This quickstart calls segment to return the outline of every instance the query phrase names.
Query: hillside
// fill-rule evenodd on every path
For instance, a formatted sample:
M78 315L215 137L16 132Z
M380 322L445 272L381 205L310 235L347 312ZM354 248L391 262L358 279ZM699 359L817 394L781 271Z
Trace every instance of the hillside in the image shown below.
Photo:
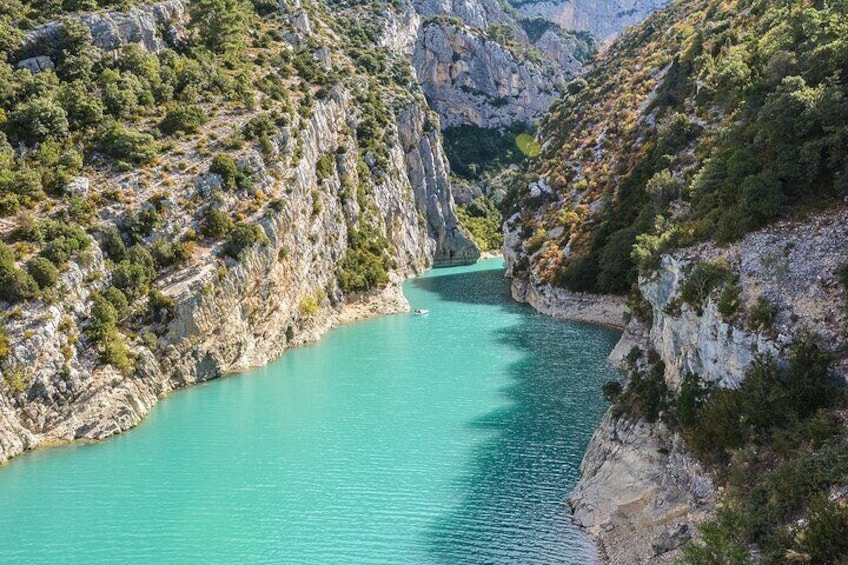
M568 85L569 94L554 106L541 127L542 154L530 167L526 186L537 179L540 190L518 189L522 212L521 229L531 244L529 270L536 279L583 291L626 293L636 281L638 263L650 268L663 250L707 239L727 243L778 218L833 205L844 193L846 103L843 98L847 51L843 38L847 19L842 5L819 8L809 2L778 7L769 2L678 2L627 33L594 63L592 72ZM638 254L631 258L631 249L638 240Z

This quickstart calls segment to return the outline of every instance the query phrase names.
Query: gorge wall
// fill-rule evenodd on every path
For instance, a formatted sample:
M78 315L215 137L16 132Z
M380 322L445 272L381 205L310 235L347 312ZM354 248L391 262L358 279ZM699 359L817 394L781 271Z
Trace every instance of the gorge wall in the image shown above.
M443 129L464 124L488 128L503 128L517 123L534 124L562 93L566 82L580 73L599 43L611 39L627 26L638 22L666 2L659 0L584 2L503 3L491 0L418 0L415 6L422 20L412 59L419 80L430 104L441 115Z
M614 0L608 1L574 0L559 1L516 0L510 3L525 17L541 17L556 23L564 29L588 31L603 41L608 41L615 37L626 27L638 24L654 11L668 4L668 0Z
M437 123L414 82L401 89L382 88L385 109L361 106L363 91L378 88L367 79L356 84L337 84L268 132L261 148L250 142L230 151L241 174L251 179L235 192L225 187L222 175L208 171L210 152L195 149L190 139L149 166L121 172L95 166L68 186L85 198L120 192L121 199L101 208L91 231L97 235L113 226L124 226L140 214L156 212L157 223L140 244L151 246L201 231L205 210L213 208L260 227L259 240L231 258L222 242L206 238L197 241L186 263L160 271L152 285L167 302L169 314L158 320L145 319L141 329L124 337L136 366L128 373L104 362L89 338L93 294L109 286L112 262L105 257L102 237L89 237L88 249L71 259L57 286L62 290L50 300L32 300L10 307L4 333L9 350L0 367L0 463L28 449L60 441L103 438L135 426L169 391L269 362L288 348L317 338L334 325L359 317L407 310L398 282L430 267L473 263L480 253L458 225ZM172 41L161 33L181 29L185 4L175 1L122 14L104 13L79 18L92 31L95 47L112 52L131 42L153 52ZM364 292L344 291L340 271L365 237L387 270L388 283ZM202 129L207 140L223 139L263 114L261 105L252 110L219 109ZM305 42L327 32L328 16L294 7L285 16L290 43ZM54 24L47 24L31 32L25 68L52 66ZM373 118L368 111L387 124L381 145L365 145L356 125ZM343 51L329 41L314 52L328 67L349 65ZM387 25L386 43L403 39ZM6 234L20 227L13 218L2 225ZM130 307L144 309L149 299L143 296Z

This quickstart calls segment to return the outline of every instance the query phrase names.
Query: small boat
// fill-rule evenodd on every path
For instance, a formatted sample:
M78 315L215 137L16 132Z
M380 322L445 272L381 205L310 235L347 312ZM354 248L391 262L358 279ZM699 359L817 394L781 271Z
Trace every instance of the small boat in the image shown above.
M416 309L414 312L415 315L425 315L429 313L429 310L427 309Z

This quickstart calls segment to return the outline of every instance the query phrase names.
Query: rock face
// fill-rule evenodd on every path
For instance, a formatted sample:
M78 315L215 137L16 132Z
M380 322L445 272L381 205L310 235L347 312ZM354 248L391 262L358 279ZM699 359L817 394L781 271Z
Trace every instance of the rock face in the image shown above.
M458 226L437 127L426 123L427 112L420 94L396 111L383 172L372 183L368 211L345 193L345 182L358 186L358 153L349 123L355 123L357 108L348 92L337 87L326 99L317 102L299 128L297 157L291 128L284 127L274 139L273 161L251 152L237 161L255 178L251 190L273 193L282 185L285 195L278 206L254 217L268 240L245 250L237 261L227 259L223 268L214 248L198 249L189 266L167 274L156 286L175 302L173 320L161 330L154 346L137 340L130 345L137 358L135 374L126 377L100 362L84 336L90 293L108 282L92 275L104 271L103 256L95 240L85 258L73 262L62 278L63 298L51 306L37 301L21 306L6 325L13 351L3 366L0 383L22 374L26 387L0 387L0 462L39 445L82 438L99 439L134 427L169 391L271 361L289 347L316 339L334 325L364 316L407 310L398 282L431 266L472 263L480 253ZM361 296L343 296L337 282L337 266L349 247L348 229L367 225L387 239L394 266L388 288ZM199 178L193 189L201 199L219 199L221 207L238 198L223 193L211 179ZM169 237L186 224L186 218L175 213L153 237ZM334 174L318 180L316 163L331 154ZM174 194L163 206L177 210L176 199L196 196Z
M136 7L126 12L110 11L69 16L85 25L91 30L94 46L106 52L115 51L128 44L137 44L146 51L157 52L167 46L176 44L185 34L182 24L188 19L188 0L168 0L158 3ZM40 55L58 48L61 40L61 23L53 21L39 26L26 34L23 51L35 55Z
M414 191L416 205L427 220L427 233L436 244L433 255L435 267L465 265L474 263L480 256L479 250L466 234L460 229L454 206L454 202L448 179L449 168L441 146L441 140L438 130L431 124L427 124L427 116L420 106L412 105L398 114L400 144L403 149L410 183Z
M848 262L848 220L843 209L801 221L784 222L748 235L736 243L720 249L708 243L666 255L654 275L639 282L642 293L653 308L653 323L649 335L651 343L666 363L666 378L674 388L684 374L692 372L719 386L735 388L757 354L766 354L781 358L789 344L802 333L809 332L834 353L844 351L846 339L843 329L848 321L848 314L844 308L845 290L837 279L837 271ZM742 292L740 313L724 318L717 310L717 296L711 296L703 307L703 315L698 315L694 308L683 305L678 314L668 314L669 306L676 297L689 269L698 261L721 262L738 275ZM761 297L778 307L775 326L758 332L748 326L744 309L752 306ZM837 370L848 376L844 361L837 364Z
M519 123L535 123L562 93L565 81L580 73L594 46L593 40L575 35L575 31L589 32L595 38L605 42L615 36L626 26L639 22L654 10L666 4L668 0L606 0L599 2L561 0L549 2L513 2L514 7L492 0L418 0L415 6L422 19L412 61L430 104L441 115L443 128L462 125L499 128Z
M622 297L598 295L570 292L564 289L548 285L537 286L520 279L513 279L511 290L513 298L518 302L527 303L540 313L556 318L596 324L617 328L623 328L627 309L626 302Z
M485 30L494 24L515 25L515 21L505 10L503 4L494 0L417 0L416 7L423 18L433 18L439 16L450 16L460 19L465 25Z
M675 550L687 541L692 522L704 518L715 497L715 490L709 477L697 462L687 454L681 438L660 424L649 424L643 421L635 421L607 412L594 434L581 465L581 479L570 495L575 521L599 542L601 553L607 562L617 564L658 563L674 563L679 554Z
M608 41L620 33L625 27L639 23L652 12L668 4L669 0L570 0L534 1L512 0L512 4L522 14L529 17L540 17L559 24L563 29L589 31L603 41Z
M517 122L532 122L539 118L558 95L563 82L564 72L549 61L532 61L513 52L499 43L488 38L482 30L435 21L423 23L412 61L430 105L440 114L443 127L469 124L482 127L505 127Z

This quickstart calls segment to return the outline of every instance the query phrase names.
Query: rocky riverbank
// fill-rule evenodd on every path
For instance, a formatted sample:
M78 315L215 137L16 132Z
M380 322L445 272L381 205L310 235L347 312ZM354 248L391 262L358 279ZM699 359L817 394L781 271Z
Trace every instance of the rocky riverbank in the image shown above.
M8 305L0 379L0 462L39 446L78 439L96 440L137 426L161 398L176 389L268 363L289 348L317 339L333 326L356 319L409 309L400 292L400 282L431 267L474 263L480 252L458 225L438 124L416 83L404 88L377 85L364 79L326 88L318 97L303 101L295 114L269 123L261 144L242 142L226 149L237 172L249 182L227 189L223 177L210 169L211 153L224 149L218 141L240 135L244 126L264 119L263 106L207 109L213 117L203 124L203 143L181 138L148 166L119 171L93 166L66 189L102 202L85 235L85 252L71 256L57 283L56 296ZM103 233L127 231L141 217L156 219L135 243L146 249L190 237L184 262L156 270L149 289L162 308L158 315L150 317L150 296L134 296L126 315L131 321L118 329L125 362L122 367L105 359L92 336L92 298L112 286L115 261L109 256ZM150 53L171 41L168 29L179 29L186 20L181 2L169 2L127 15L111 12L77 17L94 35L93 47L109 55L131 43ZM314 52L327 68L342 72L352 64L336 38L326 32L332 15L291 5L278 18L287 45L301 45L309 39L327 46ZM255 228L254 240L236 253L227 253L222 238L200 236L211 211ZM379 260L386 290L374 291L369 282L342 284L342 277L358 277L368 254L351 248L367 239ZM30 37L31 56L47 57L56 26L47 23ZM378 118L382 126L379 147L367 145L357 125ZM387 24L385 43L402 43L404 30ZM361 98L378 90L385 104L362 105ZM18 228L16 219L1 224L5 235Z
M677 391L682 376L691 371L717 386L736 387L757 354L768 353L781 360L795 337L811 334L836 357L835 370L844 377L846 362L844 338L846 288L838 283L836 273L848 260L848 224L843 209L799 220L785 221L753 233L724 248L705 243L664 255L656 272L640 279L640 290L652 313L647 323L631 318L609 359L614 365L646 371L645 352L652 351L665 365L665 380L670 390ZM719 494L710 473L688 453L683 437L660 421L653 423L631 417L613 405L598 426L582 461L580 479L569 499L576 521L598 544L603 560L612 564L673 563L680 557L680 547L697 533L697 524L710 516ZM514 279L513 296L550 316L607 324L616 315L620 321L625 307L621 302ZM718 311L718 291L709 294L701 308L680 302L680 290L699 263L722 265L739 284L739 304L732 316ZM773 321L768 327L751 325L751 308L765 299L773 306ZM508 262L520 260L507 249ZM641 352L634 360L632 351Z
M512 296L516 301L529 304L538 312L555 318L595 324L621 329L625 328L625 315L628 311L624 297L597 295L571 292L561 288L548 285L537 286L520 279L513 279L511 287Z

